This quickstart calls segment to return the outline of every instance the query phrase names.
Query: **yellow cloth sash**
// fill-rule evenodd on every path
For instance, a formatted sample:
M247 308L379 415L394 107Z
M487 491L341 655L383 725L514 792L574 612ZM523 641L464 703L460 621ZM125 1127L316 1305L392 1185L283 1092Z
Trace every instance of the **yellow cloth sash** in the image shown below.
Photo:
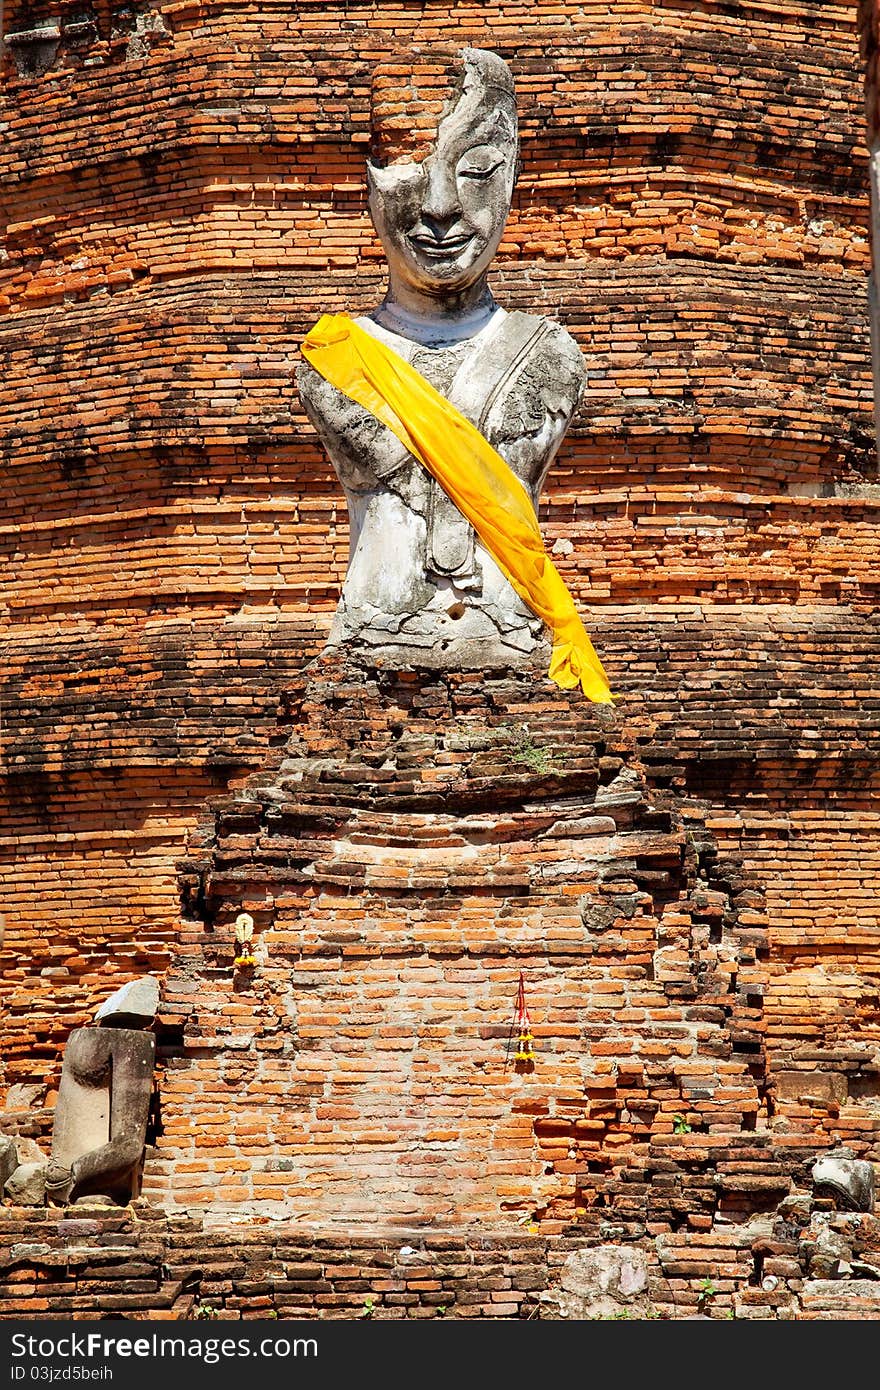
M522 482L474 425L432 387L416 369L347 316L324 314L302 343L302 353L321 376L380 420L436 479L472 526L518 595L552 632L553 644L548 676L562 688L580 687L594 703L611 703L612 697L605 673L566 587L545 550L534 508Z

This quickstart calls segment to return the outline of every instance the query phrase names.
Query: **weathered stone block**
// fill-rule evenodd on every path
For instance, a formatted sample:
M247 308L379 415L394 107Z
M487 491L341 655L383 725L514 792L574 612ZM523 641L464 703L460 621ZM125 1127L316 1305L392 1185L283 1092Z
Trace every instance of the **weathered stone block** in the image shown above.
M159 982L155 977L146 976L127 983L114 992L96 1011L95 1020L97 1024L131 1027L143 1026L155 1017L159 1001Z
M643 1316L649 1307L648 1286L649 1263L645 1251L635 1246L607 1245L574 1252L566 1259L561 1275L559 1290L549 1296L557 1301L561 1318L569 1319L611 1318L626 1311L635 1316Z
M15 1142L13 1138L0 1135L0 1192L2 1192L8 1179L19 1165L19 1160Z
M22 1112L30 1109L38 1103L46 1088L38 1084L26 1084L16 1083L9 1087L3 1108L4 1112Z
M873 1211L874 1203L875 1176L873 1166L869 1161L856 1159L848 1152L823 1155L812 1167L813 1182L817 1189L830 1189L848 1209L866 1212Z
M774 1081L780 1099L792 1099L804 1104L812 1104L831 1107L843 1104L847 1100L848 1086L846 1076L838 1072L804 1071L779 1071L774 1074Z
M43 1205L45 1201L45 1184L46 1166L41 1163L28 1163L19 1165L6 1182L4 1191L7 1198L17 1206L36 1206Z

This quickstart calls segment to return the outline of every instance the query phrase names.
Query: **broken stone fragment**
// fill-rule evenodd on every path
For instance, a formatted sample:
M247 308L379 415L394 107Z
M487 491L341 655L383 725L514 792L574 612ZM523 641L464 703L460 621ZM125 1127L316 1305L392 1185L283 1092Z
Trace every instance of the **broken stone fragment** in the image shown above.
M874 1172L872 1164L864 1160L858 1160L847 1154L826 1154L815 1162L811 1170L814 1187L831 1190L851 1210L868 1212L874 1209Z
M17 1136L14 1142L16 1147L18 1164L38 1164L46 1162L46 1156L38 1145L33 1139L26 1136Z
M95 1015L95 1023L105 1026L136 1027L146 1025L154 1019L159 1004L159 984L155 978L149 975L129 982L121 987L102 1004Z
M846 1315L867 1319L876 1319L880 1310L880 1282L866 1279L834 1280L809 1279L804 1282L801 1295L802 1305L808 1315L816 1316L812 1309L821 1310L820 1316L824 1318Z
M29 1110L37 1106L46 1087L39 1084L28 1084L16 1083L9 1087L4 1106L4 1113L20 1112Z
M779 1203L778 1212L780 1216L798 1222L805 1223L809 1220L811 1208L811 1196L806 1190L795 1190L786 1197Z
M612 1318L626 1311L637 1318L648 1310L648 1261L646 1253L637 1247L607 1245L574 1252L566 1259L562 1272L558 1301L560 1316L565 1319L593 1319Z
M809 1273L812 1278L829 1279L844 1277L847 1271L851 1269L852 1247L842 1234L823 1225L819 1228L816 1239L816 1246L810 1258Z
M17 1206L36 1206L43 1205L45 1200L45 1175L46 1169L44 1163L30 1163L19 1165L5 1184L5 1196Z
M10 1136L0 1136L0 1191L4 1188L7 1181L19 1165L19 1161L15 1142Z
M72 1169L58 1163L54 1159L49 1162L46 1170L45 1179L46 1196L49 1201L63 1206L69 1201L73 1187L74 1179Z

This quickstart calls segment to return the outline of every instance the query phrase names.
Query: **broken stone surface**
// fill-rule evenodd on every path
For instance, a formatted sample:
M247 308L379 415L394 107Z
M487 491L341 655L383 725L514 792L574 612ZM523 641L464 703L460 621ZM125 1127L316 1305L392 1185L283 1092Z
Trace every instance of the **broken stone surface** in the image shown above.
M45 1183L46 1167L44 1163L26 1163L17 1167L5 1184L5 1196L17 1206L34 1206L43 1205L45 1201Z
M9 1087L4 1105L4 1112L9 1113L26 1111L36 1106L41 1099L45 1088L37 1084L26 1084L16 1083Z
M95 1016L95 1022L104 1026L118 1026L127 1027L147 1024L154 1019L159 1004L159 983L155 977L148 975L127 983L110 996L99 1008Z
M24 1264L32 1261L43 1260L51 1261L53 1257L52 1247L44 1242L21 1242L13 1245L8 1251L0 1254L0 1268L11 1269L17 1264Z
M563 1267L557 1300L561 1318L574 1320L611 1318L626 1312L635 1317L643 1316L649 1311L648 1284L648 1257L644 1251L634 1246L606 1245L597 1248L575 1251L567 1258Z
M14 1139L3 1134L0 1138L0 1192L4 1188L7 1181L19 1164L19 1160Z
M792 1071L779 1071L775 1077L777 1092L780 1098L793 1100L818 1107L824 1106L833 1107L845 1103L848 1092L848 1083L845 1075L835 1072L804 1071L794 1070Z
M15 1143L19 1164L45 1163L47 1159L45 1154L35 1140L26 1136L16 1136Z
M848 1151L839 1151L832 1154L827 1154L818 1159L811 1168L814 1187L830 1189L851 1210L869 1212L874 1208L874 1169L870 1162L854 1158Z
M816 1240L816 1247L810 1258L809 1273L815 1279L831 1279L843 1277L851 1271L852 1245L842 1234L829 1228L824 1222L818 1229Z
M811 1279L804 1282L802 1294L804 1312L810 1312L813 1305L820 1305L826 1317L839 1312L852 1316L861 1305L865 1317L876 1318L880 1313L880 1281L871 1279L831 1280Z

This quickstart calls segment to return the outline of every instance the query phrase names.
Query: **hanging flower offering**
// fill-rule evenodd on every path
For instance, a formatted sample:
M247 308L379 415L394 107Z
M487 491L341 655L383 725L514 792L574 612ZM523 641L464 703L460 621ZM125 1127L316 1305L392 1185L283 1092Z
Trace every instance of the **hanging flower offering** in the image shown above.
M253 917L247 913L240 913L235 922L235 930L236 952L234 962L234 968L251 968L257 964L256 958L252 952L251 945L253 936L254 922Z
M534 1063L533 1036L531 1030L530 1016L526 1004L523 973L520 973L514 1021L511 1033L511 1039L515 1032L517 1036L517 1049L514 1055L514 1061L522 1063Z

